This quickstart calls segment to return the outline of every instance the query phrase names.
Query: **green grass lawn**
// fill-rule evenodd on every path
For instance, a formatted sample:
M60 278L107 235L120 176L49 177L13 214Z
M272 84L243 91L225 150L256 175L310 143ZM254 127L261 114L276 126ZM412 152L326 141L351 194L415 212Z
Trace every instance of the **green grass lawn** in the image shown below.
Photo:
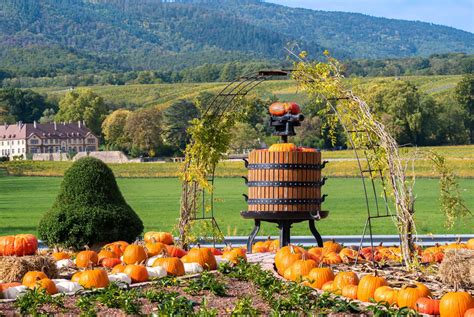
M62 179L58 177L20 177L0 175L0 235L34 232L41 216L52 204ZM126 199L139 215L143 221L147 230L171 230L175 224L178 217L180 190L180 184L176 178L119 178L118 183ZM360 178L334 178L327 181L323 192L329 195L323 207L331 212L329 217L318 224L322 235L356 235L362 233L366 212ZM246 207L241 194L246 191L242 180L237 178L217 178L216 183L216 196L215 213L219 224L225 235L247 235L254 224L249 220L243 220L238 213ZM451 231L446 230L443 226L444 219L438 207L438 181L434 179L418 179L416 183L417 200L416 205L416 217L419 234L438 233L474 233L474 217L466 218ZM461 179L460 183L463 190L463 195L470 209L474 211L474 181L470 179ZM375 220L375 234L395 234L395 229L389 218ZM264 223L260 235L277 234L274 224ZM294 225L293 235L310 235L305 224Z

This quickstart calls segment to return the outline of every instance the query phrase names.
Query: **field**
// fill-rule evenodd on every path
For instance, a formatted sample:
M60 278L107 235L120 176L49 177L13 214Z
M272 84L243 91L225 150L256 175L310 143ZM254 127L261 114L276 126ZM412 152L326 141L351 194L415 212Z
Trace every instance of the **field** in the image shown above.
M31 232L35 234L37 224L42 214L51 206L58 191L61 181L61 177L17 177L16 176L0 176L0 235ZM178 217L180 190L180 184L176 178L118 178L119 186L128 202L140 216L148 230L172 230ZM322 235L357 235L362 233L366 213L360 178L334 178L327 181L323 192L329 195L323 207L331 212L329 217L318 224ZM219 224L225 235L247 235L253 227L251 220L243 221L238 212L245 209L245 204L241 194L247 190L240 178L217 178L216 183L216 196L215 213ZM474 217L467 218L450 232L442 226L444 219L438 205L438 181L434 179L418 179L415 187L417 195L416 208L416 217L419 234L440 233L473 233ZM463 178L460 182L464 197L470 209L474 210L474 181ZM375 234L395 234L395 229L388 217L374 222ZM264 224L259 235L277 234L275 225ZM310 235L306 225L294 225L293 235Z
M109 164L117 177L177 177L180 167L180 163L129 163L127 164ZM468 145L466 146L451 146L431 148L420 148L420 150L426 151L433 150L446 157L448 164L455 172L458 177L469 178L474 178L474 145ZM13 161L6 163L0 163L0 170L3 168L7 170L10 175L23 176L62 176L64 172L72 163L70 162ZM331 161L324 170L325 176L332 177L354 177L359 176L357 162L354 158L354 152L350 150L343 151L326 151L322 152L323 159ZM228 161L220 164L217 169L216 174L220 177L240 177L246 174L247 172L242 161ZM433 171L431 162L423 159L414 160L414 172L417 177L438 177ZM401 150L402 157L407 158L413 157L414 148L407 148Z
M106 101L116 105L130 105L151 106L155 105L164 107L179 99L192 99L202 91L219 92L227 83L178 83L176 84L165 84L131 85L115 86L111 85L105 86L92 86L86 87L91 89L104 98ZM422 91L430 94L436 97L451 91L460 80L461 76L452 76L416 76L400 77L400 80L405 80L413 82ZM297 102L301 102L305 100L305 95L299 90L294 81L286 80L264 82L252 92L262 97L272 94L283 100L292 100ZM386 80L394 80L393 77L386 78L382 77L370 78L347 79L349 86L366 85ZM36 92L46 93L52 96L60 97L69 91L69 87L51 87L47 88L35 88Z

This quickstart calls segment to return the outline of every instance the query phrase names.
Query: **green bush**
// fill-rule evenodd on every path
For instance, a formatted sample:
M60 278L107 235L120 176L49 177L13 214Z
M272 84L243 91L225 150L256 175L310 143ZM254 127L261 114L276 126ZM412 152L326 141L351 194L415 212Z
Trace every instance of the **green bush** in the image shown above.
M134 241L144 228L141 220L133 210L126 202L119 189L112 171L106 164L99 160L91 157L86 157L75 162L66 172L57 197L51 209L44 215L39 224L38 230L40 237L49 245L57 245L79 249L86 245L90 246L95 243L123 240L130 242Z

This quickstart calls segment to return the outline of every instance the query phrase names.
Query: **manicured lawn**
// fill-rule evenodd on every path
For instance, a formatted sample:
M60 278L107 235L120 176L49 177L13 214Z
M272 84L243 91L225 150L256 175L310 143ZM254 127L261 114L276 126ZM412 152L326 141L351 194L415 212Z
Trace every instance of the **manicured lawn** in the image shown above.
M37 224L41 216L52 204L59 188L62 178L48 177L17 177L0 175L0 235L30 232L35 233ZM147 230L172 230L178 217L180 193L180 184L176 178L119 178L118 183L126 199L144 221ZM330 216L318 224L322 235L357 235L362 233L366 213L362 187L360 179L352 178L333 178L328 180L323 192L329 195L323 206L330 211ZM216 196L215 213L219 224L225 235L247 235L254 224L249 220L243 220L238 213L246 207L241 194L246 191L242 180L237 178L217 178L216 183ZM434 179L417 179L416 184L417 202L416 200L418 230L419 234L438 233L474 233L474 217L467 218L450 232L443 227L444 218L439 210L438 201L438 181ZM462 179L460 183L463 190L463 196L471 210L474 210L474 181L470 179ZM394 234L395 230L390 218L375 220L375 234ZM260 235L277 234L274 224L264 223ZM294 226L293 233L297 235L310 235L306 225L299 224Z

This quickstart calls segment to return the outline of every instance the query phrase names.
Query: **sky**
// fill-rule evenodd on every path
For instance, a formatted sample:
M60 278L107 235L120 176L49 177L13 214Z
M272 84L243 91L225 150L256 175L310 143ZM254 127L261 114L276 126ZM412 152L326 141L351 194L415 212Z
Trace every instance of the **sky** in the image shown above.
M328 11L333 11L356 12L381 17L409 20L415 20L434 23L453 27L474 33L474 0L267 0L265 1L292 7L298 7Z

